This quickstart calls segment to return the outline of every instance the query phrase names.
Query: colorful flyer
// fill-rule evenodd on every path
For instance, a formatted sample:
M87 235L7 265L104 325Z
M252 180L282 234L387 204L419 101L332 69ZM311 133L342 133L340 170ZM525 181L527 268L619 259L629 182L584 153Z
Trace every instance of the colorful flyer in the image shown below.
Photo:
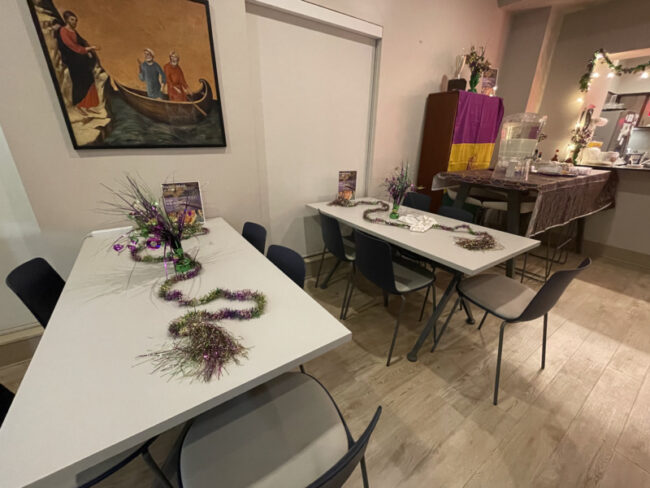
M352 200L355 198L356 186L357 171L339 171L338 190L338 196L346 200Z
M177 219L180 213L185 212L185 224L191 224L197 221L204 222L204 215L200 188L198 182L186 182L182 183L162 183L163 203L165 211L172 219Z

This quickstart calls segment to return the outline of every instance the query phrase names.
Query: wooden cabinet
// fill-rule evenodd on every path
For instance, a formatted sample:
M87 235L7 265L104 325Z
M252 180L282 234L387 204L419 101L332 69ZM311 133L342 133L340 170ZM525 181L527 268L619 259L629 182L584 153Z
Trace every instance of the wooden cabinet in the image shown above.
M495 142L503 115L503 99L462 91L455 91L431 94L427 97L417 181L417 185L424 187L420 192L432 196L432 211L437 210L442 199L442 191L431 192L432 181L435 175L443 171L456 171L468 169L484 169L489 167Z

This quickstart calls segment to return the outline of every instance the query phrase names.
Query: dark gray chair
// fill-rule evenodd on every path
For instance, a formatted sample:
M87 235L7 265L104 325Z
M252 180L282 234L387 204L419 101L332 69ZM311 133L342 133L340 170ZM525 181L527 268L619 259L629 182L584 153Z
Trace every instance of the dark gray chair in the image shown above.
M265 228L261 225L256 223L250 222L245 222L242 232L242 236L260 252L264 255L267 232Z
M423 211L429 212L431 204L431 196L415 192L410 192L405 195L402 205L411 208Z
M354 440L336 403L321 383L309 375L300 373L286 373L201 415L194 420L183 440L179 458L179 485L183 488L200 488L218 486L236 488L252 486L328 488L341 487L360 463L364 488L369 486L364 456L370 437L380 417L382 407L378 408L370 423L358 440Z
M545 367L546 344L548 313L557 302L565 290L578 273L588 267L591 263L591 259L586 257L576 269L556 271L537 293L526 286L514 280L503 275L485 274L474 276L461 281L458 286L459 297L456 303L443 326L442 333L449 322L461 298L468 300L486 311L478 328L480 330L489 312L502 320L500 330L493 404L497 404L504 331L507 324L530 321L544 316L541 369Z
M350 274L352 276L355 270L355 250L341 234L339 223L337 220L320 212L321 231L324 244L316 280L315 286L318 287L320 276L322 269L326 252L329 251L337 260L320 287L325 289L333 274L341 262L348 263L352 263ZM348 293L349 281L344 294L344 299L341 307L340 318L343 318L345 299Z
M426 294L421 308L420 319L422 319L428 296L436 277L430 272L406 260L393 259L391 244L359 231L355 231L356 264L360 272L370 281L381 288L385 294L399 295L402 301L396 322L393 336L389 351L386 365L389 366L398 331L401 316L405 303L405 294L426 288ZM346 318L354 288L353 276L350 276L348 297L344 301L344 307L343 318Z
M267 254L267 258L286 275L300 287L304 289L304 284L306 272L304 260L298 253L287 247L278 245L270 245ZM300 363L299 367L301 372L305 372L304 366Z
M9 273L5 281L8 287L16 294L32 313L43 327L46 327L53 312L60 295L66 283L45 259L38 257L22 264Z
M285 274L295 282L300 288L304 288L305 275L306 273L304 261L302 257L298 253L287 247L278 245L272 245L268 247L267 258Z
M474 215L470 212L461 208L458 208L450 206L443 206L445 205L439 207L437 214L441 215L445 217L452 218L464 222L468 223L472 223L474 219Z

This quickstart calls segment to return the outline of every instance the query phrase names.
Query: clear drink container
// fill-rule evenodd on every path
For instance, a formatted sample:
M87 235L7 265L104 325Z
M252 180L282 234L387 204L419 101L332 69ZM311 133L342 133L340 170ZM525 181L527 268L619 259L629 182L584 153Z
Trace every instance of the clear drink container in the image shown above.
M531 162L542 130L546 121L547 117L534 113L519 113L504 117L501 129L501 136L497 163L491 178L502 179L527 180Z

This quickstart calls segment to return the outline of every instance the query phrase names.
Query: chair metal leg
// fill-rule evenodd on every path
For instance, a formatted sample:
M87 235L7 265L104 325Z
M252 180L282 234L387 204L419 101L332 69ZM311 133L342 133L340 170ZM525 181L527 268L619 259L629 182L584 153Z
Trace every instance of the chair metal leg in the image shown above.
M432 285L432 293L433 309L434 313L437 306L437 294L435 284L434 282Z
M420 321L422 320L424 312L428 297L430 291L433 285L431 285L428 287L427 288L424 300L422 306L420 315L419 320Z
M348 311L352 296L354 285L354 273L355 269L354 266L349 276L348 285L345 292L340 318L342 320L346 320Z
M524 255L524 259L523 266L521 272L521 278L520 283L523 283L524 278L526 270L527 264L528 253L525 253Z
M401 316L406 300L403 295L399 295L402 301L398 314L392 340L388 355L386 366L390 366L390 362L392 354L396 340L397 335Z
M502 354L503 343L503 339L505 327L507 323L504 321L501 325L500 330L497 362L495 383L493 404L497 406L498 400L498 395L500 374L500 370Z
M449 314L441 329L439 336L436 337L434 328L434 343L432 347L430 352L433 353L437 347L438 343L451 319L457 309L458 303L461 299L459 296L451 309Z
M347 282L340 313L339 319L342 320L346 318L348 298L350 292L350 288L352 285L354 270L352 270L350 274Z
M388 307L389 300L388 295L389 294L385 291L383 291L383 297L384 307Z
M464 309L467 316L466 323L470 324L474 324L475 322L475 318L474 320L473 314L469 305L464 299L460 298L463 309Z
M304 374L305 372L304 366L301 363L299 366L300 372Z
M366 465L365 461L365 457L362 457L360 462L362 477L363 483L363 487L365 488L369 488L369 483Z
M543 335L542 354L541 369L544 369L545 367L546 344L547 340L547 329L548 317L548 313L544 315L543 328Z
M157 464L153 459L147 449L141 453L142 457L145 462L154 473L161 483L167 488L174 488L170 482Z
M322 253L320 262L317 274L316 280L315 287L318 288L319 279L321 274L327 247L324 247Z
M328 285L329 281L341 262L341 261L337 259L335 264L327 276L325 280L321 286L322 289L326 289Z
M480 330L482 327L485 321L488 314L488 312L486 311L483 316L477 330Z

